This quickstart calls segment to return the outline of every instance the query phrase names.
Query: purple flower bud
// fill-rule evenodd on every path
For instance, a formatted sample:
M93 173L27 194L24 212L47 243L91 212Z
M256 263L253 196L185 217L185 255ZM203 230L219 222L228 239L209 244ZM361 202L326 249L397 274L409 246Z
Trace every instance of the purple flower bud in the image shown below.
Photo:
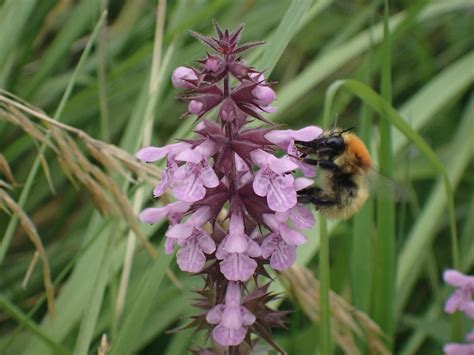
M205 70L209 71L210 72L218 72L221 68L222 64L220 59L219 58L210 56L205 61L204 66Z
M195 86L190 82L194 81L197 81L198 78L195 72L191 68L183 67L177 67L173 72L172 76L172 80L173 86L177 87L178 88L192 88Z
M195 100L191 100L189 103L188 107L188 111L193 114L198 115L202 112L203 104L202 102Z
M270 105L275 99L276 98L276 94L270 87L262 85L257 85L252 91L252 92L257 99L257 104L258 104L263 107L266 107Z

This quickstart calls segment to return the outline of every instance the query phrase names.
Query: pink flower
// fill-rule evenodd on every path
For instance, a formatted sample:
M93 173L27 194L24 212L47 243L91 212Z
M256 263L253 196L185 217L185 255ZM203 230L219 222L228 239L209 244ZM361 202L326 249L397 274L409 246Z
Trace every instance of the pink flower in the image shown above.
M155 147L151 146L140 149L136 154L137 158L146 162L154 162L162 159L168 157L165 170L162 173L160 182L155 186L153 194L156 198L164 194L168 187L173 186L174 178L174 173L178 167L178 165L174 158L181 152L190 148L192 144L181 142L180 143L170 144L163 147Z
M316 167L307 163L306 163L300 158L303 158L301 153L297 148L293 140L289 143L287 150L287 157L296 164L298 165L298 169L302 171L303 175L306 177L312 177L316 176Z
M175 197L183 201L190 202L195 202L203 199L206 193L206 187L209 188L217 187L219 184L219 180L213 169L208 163L208 157L215 153L215 145L211 140L207 140L193 149L186 149L176 156L176 160L187 162L173 171L173 193Z
M202 227L211 217L211 211L209 207L205 206L198 209L182 224L176 224L170 227L166 233L167 239L165 246L165 250L168 254L172 252L173 248L176 243L181 247L177 254L177 263L181 270L195 273L201 271L204 266L206 259L204 254L212 254L216 248L214 240L211 237Z
M444 346L443 350L446 355L473 355L474 353L474 344L463 344L449 343Z
M274 269L280 271L286 269L292 265L296 258L296 246L299 245L305 244L307 240L305 236L299 232L290 228L287 224L287 218L285 214L281 213L277 213L273 214L265 214L263 217L265 222L272 232L263 242L261 246L262 250L262 257L267 259L270 258L270 266Z
M172 82L175 87L180 88L193 88L194 86L192 82L197 80L198 78L195 72L190 68L184 67L180 66L182 67L178 67L173 71L172 78Z
M192 204L185 202L179 201L177 202L171 203L165 206L157 208L148 208L142 211L139 216L140 221L144 223L153 224L167 217L173 225L179 222L184 214L188 211Z
M272 210L279 212L284 212L296 205L297 201L296 191L293 184L295 178L290 174L286 174L298 166L288 158L278 158L260 149L251 152L251 159L261 168L257 173L253 182L253 189L256 194L263 197L266 196L268 205Z
M458 310L463 312L472 319L474 319L474 301L472 298L474 294L474 276L467 276L455 270L448 270L444 272L444 281L449 284L453 286L458 288L449 298L445 305L445 311L448 313L453 313Z
M227 280L234 281L247 281L255 272L257 265L256 261L252 259L261 255L261 250L259 245L253 240L245 234L244 225L242 215L238 214L232 214L230 221L228 234L219 245L216 254L217 259L222 260L220 263L220 269Z
M178 143L170 144L163 147L157 147L151 146L145 147L141 149L136 153L136 157L141 160L147 162L154 162L162 159L167 156L172 158L178 154L182 151L191 147L191 144L183 142Z
M299 203L297 205L289 209L287 213L294 226L298 228L303 228L308 229L312 227L315 223L314 216L310 209L303 204ZM313 184L313 180L301 177L295 179L294 186L296 191L299 191Z
M269 132L264 137L269 141L277 145L286 151L290 143L296 141L301 141L308 142L313 140L320 136L323 131L320 127L314 126L310 126L297 130L290 130L292 129L285 130L273 130Z
M219 304L212 308L207 314L206 319L209 324L217 324L212 333L213 339L222 346L235 346L240 344L245 338L247 331L247 327L251 325L256 321L256 317L247 309L241 305L241 290L238 282L228 282L224 304Z

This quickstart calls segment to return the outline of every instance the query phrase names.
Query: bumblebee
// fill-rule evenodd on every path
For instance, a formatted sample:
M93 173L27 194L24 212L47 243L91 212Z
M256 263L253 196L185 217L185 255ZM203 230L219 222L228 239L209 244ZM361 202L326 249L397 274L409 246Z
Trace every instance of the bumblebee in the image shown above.
M369 196L367 176L372 166L372 162L369 152L362 140L350 129L343 130L339 129L334 129L323 133L313 141L306 142L300 141L295 142L305 163L317 166L324 171L323 187L312 186L298 192L298 201L302 203L312 203L319 212L327 218L340 219L347 219L356 213L363 205Z

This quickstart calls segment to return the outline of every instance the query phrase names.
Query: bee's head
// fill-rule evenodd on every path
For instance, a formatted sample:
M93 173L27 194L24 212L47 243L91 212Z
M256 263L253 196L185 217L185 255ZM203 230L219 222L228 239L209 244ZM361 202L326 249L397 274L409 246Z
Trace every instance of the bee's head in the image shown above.
M310 154L316 154L319 158L331 160L345 152L347 146L346 137L351 134L352 128L344 130L337 129L325 132L320 136L314 140L309 142L305 142L297 141L296 143L299 148L304 152Z
M330 135L326 137L319 138L317 153L320 156L324 156L335 157L343 153L345 149L346 144L342 135L338 134L333 134L335 135Z

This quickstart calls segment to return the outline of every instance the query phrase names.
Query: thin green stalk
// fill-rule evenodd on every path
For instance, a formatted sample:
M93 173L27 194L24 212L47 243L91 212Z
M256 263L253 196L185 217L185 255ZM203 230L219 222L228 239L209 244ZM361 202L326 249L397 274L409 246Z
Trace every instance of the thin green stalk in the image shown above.
M98 87L99 101L100 115L101 139L106 142L110 142L109 113L107 87L107 24L100 29L98 45L98 53L97 57L98 61L97 71L98 77ZM107 14L108 4L108 0L101 0L100 4L101 8L101 11Z
M59 120L64 110L65 105L70 96L78 75L91 51L94 42L106 18L106 12L103 12L88 41L85 48L73 73L54 115L52 119ZM40 157L44 155L46 148L45 144L42 144L39 150L38 156L35 160L29 173L25 184L18 201L18 205L23 208L29 195L40 166ZM0 265L3 263L5 256L18 223L18 217L13 216L9 222L0 246ZM48 139L50 135L48 134L46 139Z
M53 350L55 354L71 354L71 352L62 345L57 343L41 330L38 325L34 322L17 307L6 298L0 294L0 309L2 309L13 318L29 330L39 338L45 343Z
M320 231L320 245L319 270L320 292L320 338L321 354L332 354L331 322L330 291L330 283L329 236L326 219L323 216L319 215ZM330 121L331 107L324 106L323 127L328 127Z
M150 79L148 93L148 98L145 110L144 127L142 134L142 142L145 146L150 145L154 122L153 118L158 98L159 80L160 76L163 72L161 64L162 60L161 56L166 9L166 0L160 0L156 16L155 38L153 55ZM117 301L115 309L115 320L118 321L121 316L125 302L136 242L136 237L130 229L127 239L127 245L125 254L124 265L121 276L117 297ZM142 206L144 198L144 187L142 186L136 191L133 201L133 206L134 212L138 213ZM173 50L169 50L166 56L168 61Z
M373 200L371 196L364 206L354 217L351 263L352 298L353 303L356 308L368 314L371 301L371 289L373 255L372 244L373 209L374 207ZM373 116L366 104L362 104L358 133L360 137L370 149L372 133L372 120ZM373 73L373 37L371 29L374 23L370 23L369 32L372 44L368 53L366 82L370 83ZM373 19L375 6L371 6L370 11L371 12L370 19ZM362 344L361 349L362 353L367 353L366 349Z
M381 327L389 338L392 343L393 341L392 336L394 328L395 266L396 253L395 252L395 218L394 199L392 191L388 188L382 188L383 190L377 197L376 207L377 209L377 221L376 260L374 280L374 286L373 307L372 312L373 318ZM384 0L384 39L382 49L381 84L381 95L388 104L391 104L392 99L391 78L391 43L389 27L389 8L388 1ZM379 170L382 175L390 179L393 177L393 161L391 127L390 122L382 119L379 124L380 141L379 148Z
M321 354L332 354L331 324L330 292L330 274L329 251L329 240L326 219L320 215L319 219L320 227L320 245L319 268L320 294L320 350Z

